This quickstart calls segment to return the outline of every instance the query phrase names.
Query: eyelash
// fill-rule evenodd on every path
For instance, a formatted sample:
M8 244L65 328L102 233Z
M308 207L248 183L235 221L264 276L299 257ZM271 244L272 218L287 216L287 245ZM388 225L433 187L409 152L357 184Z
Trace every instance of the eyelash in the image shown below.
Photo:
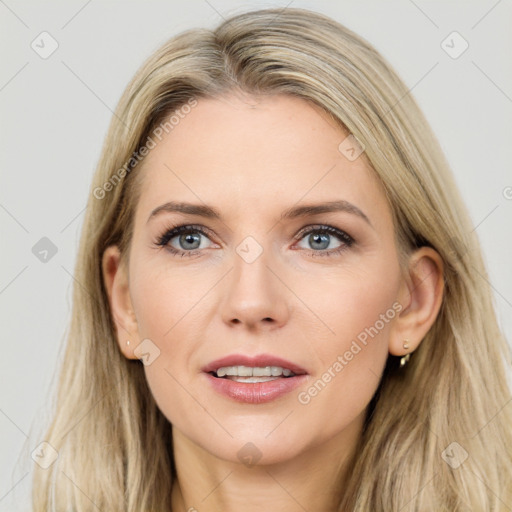
M305 236L313 233L334 235L344 244L339 247L325 252L325 250L309 251L311 256L330 257L336 256L351 247L356 242L353 238L345 232L331 226L323 225L313 225L302 229L294 238L300 242ZM154 242L157 247L166 247L171 254L189 257L194 255L201 251L201 249L197 249L189 251L181 251L176 249L168 244L171 239L182 234L199 233L209 238L208 233L203 227L196 225L185 225L172 225L166 228L164 232Z

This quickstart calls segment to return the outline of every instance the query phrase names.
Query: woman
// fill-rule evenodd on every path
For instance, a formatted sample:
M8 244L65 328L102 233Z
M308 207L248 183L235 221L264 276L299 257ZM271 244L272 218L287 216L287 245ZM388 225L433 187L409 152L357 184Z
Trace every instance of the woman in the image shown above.
M324 15L292 8L252 11L224 21L216 30L190 30L171 39L142 66L124 93L111 124L91 190L77 263L72 322L60 379L56 413L44 439L59 455L47 468L36 467L33 498L35 510L211 511L216 510L420 511L510 510L512 453L510 395L505 378L511 355L497 324L478 243L438 143L406 87L379 54L358 36Z

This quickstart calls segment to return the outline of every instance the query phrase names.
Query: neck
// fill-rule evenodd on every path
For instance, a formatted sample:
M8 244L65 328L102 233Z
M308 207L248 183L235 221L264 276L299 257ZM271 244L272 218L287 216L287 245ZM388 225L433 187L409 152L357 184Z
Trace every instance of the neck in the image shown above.
M226 512L254 512L264 510L279 510L283 512L302 512L306 510L314 510L320 512L331 512L337 509L343 494L344 483L353 458L362 428L362 416L359 421L353 423L346 429L320 446L313 446L290 459L267 465L256 465L248 467L241 463L221 459L200 447L173 426L173 446L177 477L173 484L172 495L172 512L211 512L219 510Z

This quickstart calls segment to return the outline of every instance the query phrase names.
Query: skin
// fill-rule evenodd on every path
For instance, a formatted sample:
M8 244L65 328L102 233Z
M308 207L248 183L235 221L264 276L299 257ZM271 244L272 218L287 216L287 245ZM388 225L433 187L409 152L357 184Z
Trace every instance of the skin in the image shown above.
M134 350L143 339L150 339L161 353L144 370L157 405L172 424L178 479L172 490L173 510L188 511L333 510L342 493L347 461L355 455L366 409L376 389L389 353L400 356L415 350L433 323L441 306L443 285L441 257L431 248L422 248L410 256L408 268L401 272L389 204L364 155L350 162L337 148L347 135L321 109L301 99L283 95L260 97L233 93L218 99L202 99L148 155L142 166L142 191L137 207L128 265L115 246L106 249L103 259L104 276L117 329L119 348L127 358L136 359ZM310 375L302 387L270 403L241 404L215 392L207 383L200 367L213 360L233 353L253 355L263 353L276 355L304 367ZM374 323L397 302L401 309L326 386L305 405L298 400L299 393L308 390L350 347L356 336ZM203 225L210 235L199 235L201 247L192 257L177 256L154 243L172 223ZM366 214L370 223L350 212L333 212L278 222L282 212L289 207L344 199ZM341 253L318 257L344 244L333 234L320 249L307 234L295 240L302 227L328 225L347 232L356 242ZM170 200L212 205L222 213L222 221L183 213L163 212L147 220L153 210ZM252 236L264 251L251 263L246 262L235 250L247 236ZM245 465L236 454L248 443L260 457L254 466ZM177 235L168 243L184 252L191 249ZM404 338L410 341L408 350L403 348Z

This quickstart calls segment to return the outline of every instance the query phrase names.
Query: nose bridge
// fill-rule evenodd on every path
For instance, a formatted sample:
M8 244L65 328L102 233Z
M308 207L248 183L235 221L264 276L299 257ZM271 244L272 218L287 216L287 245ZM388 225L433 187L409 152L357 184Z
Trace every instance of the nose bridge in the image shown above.
M248 327L253 327L259 324L266 325L280 326L286 321L288 314L288 303L286 299L285 288L275 274L275 262L268 244L264 245L253 236L247 236L236 247L233 256L233 270L229 274L229 281L222 302L222 314L223 320L231 325L236 324L244 324Z

